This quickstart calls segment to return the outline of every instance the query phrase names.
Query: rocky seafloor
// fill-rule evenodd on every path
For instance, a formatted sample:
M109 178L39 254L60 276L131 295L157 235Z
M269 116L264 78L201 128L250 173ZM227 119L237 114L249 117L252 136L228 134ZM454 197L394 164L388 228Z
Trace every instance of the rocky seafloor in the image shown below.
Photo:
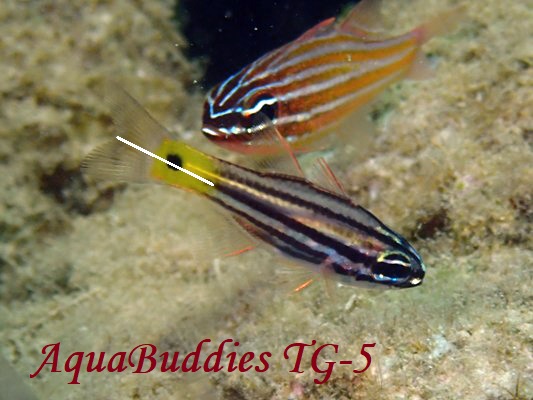
M0 3L0 356L1 398L35 398L16 391L30 390L41 399L113 398L142 399L212 398L225 399L532 399L533 395L533 280L533 115L533 5L531 1L463 1L468 16L458 29L423 46L435 66L434 77L423 81L399 83L376 102L377 132L363 152L355 138L329 161L351 196L405 236L418 248L429 268L423 286L408 290L377 291L343 287L328 295L319 284L292 295L279 263L264 253L253 252L237 257L218 259L219 237L232 238L215 213L192 196L167 187L94 184L85 180L79 170L80 161L91 148L109 138L113 129L109 112L95 88L111 80L117 81L181 138L213 154L222 154L199 135L202 88L194 88L202 70L182 55L186 43L173 26L173 1L21 1L7 0ZM217 344L229 337L240 342L237 353L271 351L270 366L266 372L221 372L183 377L180 373L81 372L78 385L70 385L72 372L51 373L48 365L34 379L29 379L46 357L40 352L44 345L61 342L60 370L72 352L126 352L143 343L155 344L160 351L191 352L204 337ZM337 366L326 384L316 384L308 353L302 363L303 374L289 373L293 366L282 355L287 344L312 341L339 344L339 355L326 350L318 362L353 358L361 368L360 345L375 342L370 369L357 376L346 366ZM384 12L400 32L459 2L430 0L385 2Z

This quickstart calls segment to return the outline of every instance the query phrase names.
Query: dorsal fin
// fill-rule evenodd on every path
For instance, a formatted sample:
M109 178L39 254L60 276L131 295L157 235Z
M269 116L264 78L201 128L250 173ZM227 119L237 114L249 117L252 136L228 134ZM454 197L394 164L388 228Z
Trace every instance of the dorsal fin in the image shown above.
M338 20L336 27L339 31L349 33L362 38L374 37L383 31L383 18L380 11L381 7L381 0L361 0L358 4L351 9L346 16Z
M315 182L320 186L333 192L345 197L349 197L341 183L335 175L330 167L326 161L322 156L316 159L314 166L314 173L311 179Z
M373 37L382 32L382 27L383 19L380 12L381 0L362 0L350 10L346 16L339 19L333 17L325 20L312 27L297 38L294 42L298 42L305 41L313 37L317 36L326 31L330 28L334 28L340 32L345 32L363 38Z
M295 41L296 42L304 41L309 39L315 36L320 33L324 32L327 28L333 25L335 21L335 17L332 17L320 22L316 25L311 28L298 37Z

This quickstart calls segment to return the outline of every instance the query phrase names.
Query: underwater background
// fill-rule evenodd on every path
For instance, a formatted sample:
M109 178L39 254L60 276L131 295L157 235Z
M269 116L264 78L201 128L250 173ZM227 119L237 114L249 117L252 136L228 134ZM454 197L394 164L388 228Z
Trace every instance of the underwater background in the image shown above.
M318 284L293 295L291 288L300 282L263 252L222 259L214 249L235 244L216 211L192 195L163 186L96 184L86 181L79 169L82 157L113 134L110 112L96 89L110 80L117 82L180 138L210 154L238 162L238 158L211 145L199 134L204 94L212 85L269 50L293 38L317 22L345 11L347 3L275 2L232 2L108 0L1 1L0 7L0 399L72 399L83 398L158 399L204 398L228 399L533 399L533 241L531 229L533 221L533 2L529 0L497 1L408 0L384 1L383 12L392 32L405 32L455 4L465 4L467 17L457 30L431 40L422 48L436 69L433 77L423 81L403 81L386 91L373 106L376 137L344 143L328 161L352 198L406 237L420 251L428 268L423 285L414 289L381 291L342 287L329 294ZM61 342L60 366L71 352L127 352L142 343L156 344L158 351L192 352L205 337L217 344L228 338L240 341L237 353L270 351L273 355L267 372L221 372L191 376L174 373L80 373L80 385L69 385L73 373L51 373L48 365L33 380L28 377L44 362L43 345ZM325 360L359 359L362 343L374 343L371 366L364 374L354 375L349 367L337 366L326 384L318 385L307 356L302 363L303 374L290 373L291 363L281 355L290 343L339 344L339 353L325 352ZM251 29L239 18L255 14Z

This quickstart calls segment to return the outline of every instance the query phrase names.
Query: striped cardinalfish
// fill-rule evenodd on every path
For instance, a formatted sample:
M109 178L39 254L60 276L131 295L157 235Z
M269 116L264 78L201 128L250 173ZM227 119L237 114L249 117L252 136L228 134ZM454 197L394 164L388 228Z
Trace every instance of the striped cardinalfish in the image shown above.
M82 163L83 170L90 176L100 179L119 181L156 182L188 190L208 199L226 212L239 228L259 246L269 248L281 255L345 284L406 288L420 285L425 274L425 267L419 254L404 238L390 229L371 213L342 194L310 182L302 177L276 172L257 171L210 156L171 138L168 132L133 99L124 93L119 105L113 106L114 121L125 139L170 162L171 166L159 160L151 158L115 139L93 150ZM178 166L210 182L212 186L176 169Z
M271 119L275 127L294 149L309 149L348 116L359 110L363 111L358 119L364 125L364 107L389 85L405 77L423 77L428 75L427 63L420 49L422 44L435 35L447 30L457 19L460 9L455 9L402 35L387 38L376 31L379 19L379 0L362 0L344 18L337 20L330 18L318 24L293 41L268 53L219 84L208 93L203 110L203 134L216 143L232 150L248 153L269 151L262 141L261 125L255 117L260 113ZM354 127L350 122L351 134Z

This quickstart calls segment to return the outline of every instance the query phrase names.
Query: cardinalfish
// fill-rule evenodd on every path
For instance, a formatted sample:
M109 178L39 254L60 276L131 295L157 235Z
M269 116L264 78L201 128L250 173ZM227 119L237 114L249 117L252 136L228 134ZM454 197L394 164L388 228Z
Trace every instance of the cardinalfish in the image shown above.
M150 157L116 140L111 141L92 151L81 165L88 176L115 181L156 182L191 191L210 200L230 216L241 230L259 246L271 248L283 256L345 284L355 285L360 284L405 288L420 285L425 274L425 267L419 254L403 237L389 228L367 210L351 201L346 195L316 184L302 177L283 173L253 170L205 154L181 142L172 139L167 131L127 94L122 93L120 103L113 107L114 120L124 139L171 163L171 165ZM175 168L180 167L206 180L208 184ZM340 184L331 174L323 174L330 177L330 183Z
M429 68L420 47L430 38L447 30L458 18L460 9L454 9L425 24L399 36L387 37L377 31L379 20L379 0L362 0L344 18L337 20L330 18L318 24L293 41L268 53L219 84L208 93L204 106L202 130L205 136L220 145L233 150L248 153L268 152L268 148L262 141L261 131L263 118L256 118L260 113L268 118L293 149L306 150L333 129L338 127L341 121L358 109L364 111L364 106L391 84L405 77L421 78L428 75ZM363 111L361 118L367 118Z

